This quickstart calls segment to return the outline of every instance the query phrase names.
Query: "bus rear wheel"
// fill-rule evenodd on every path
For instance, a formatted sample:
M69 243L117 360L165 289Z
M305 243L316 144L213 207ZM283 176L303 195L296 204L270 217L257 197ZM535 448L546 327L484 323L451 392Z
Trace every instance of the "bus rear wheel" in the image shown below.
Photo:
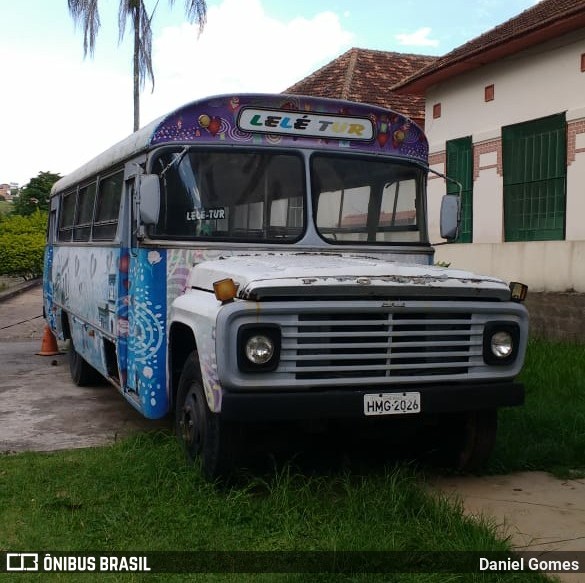
M199 361L197 354L193 352L188 358L183 368L179 382L175 410L175 431L180 444L189 462L198 464L205 478L211 481L228 478L234 469L237 442L235 426L221 418L221 414L213 413L209 408L203 387Z
M69 362L70 374L74 384L80 387L85 387L100 384L103 382L103 378L98 371L91 366L76 350L72 339L71 338L69 349Z

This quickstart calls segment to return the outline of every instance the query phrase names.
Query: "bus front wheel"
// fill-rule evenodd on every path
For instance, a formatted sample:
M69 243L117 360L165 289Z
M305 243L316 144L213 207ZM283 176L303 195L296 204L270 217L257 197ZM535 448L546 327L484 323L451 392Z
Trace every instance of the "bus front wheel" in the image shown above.
M464 417L462 424L462 431L463 435L462 446L457 453L456 464L457 468L466 471L477 471L486 465L495 446L497 433L498 419L498 413L496 409L490 409L483 411L477 411L469 413Z
M441 432L438 439L439 450L438 461L460 471L474 472L479 470L486 465L496 443L497 427L497 419L498 415L496 409L473 411L446 417L439 426Z
M205 478L212 481L217 479L226 478L231 474L234 465L236 444L235 428L232 424L222 419L220 414L210 411L205 394L202 381L199 360L196 353L192 353L188 358L183 368L179 382L175 410L175 431L182 448L189 462L199 464Z

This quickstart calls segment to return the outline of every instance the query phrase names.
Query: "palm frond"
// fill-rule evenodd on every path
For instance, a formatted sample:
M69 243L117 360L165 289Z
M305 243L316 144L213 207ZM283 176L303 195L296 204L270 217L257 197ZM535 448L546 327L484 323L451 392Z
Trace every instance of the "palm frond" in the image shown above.
M199 34L201 34L207 21L207 8L205 0L185 0L185 14L190 23L197 23L199 28ZM172 6L174 0L170 0Z
M198 34L201 34L207 21L207 11L206 0L185 0L185 15L190 23L196 23L199 28ZM175 0L169 0L169 5L171 8L174 6Z
M143 0L139 0L141 5L138 25L139 33L138 59L139 61L139 77L140 87L143 89L146 77L152 81L152 92L155 84L152 62L152 38L151 19L147 12Z
M100 27L100 21L98 7L98 0L68 0L68 9L76 26L81 24L84 34L84 40L83 44L84 52L84 58L89 52L92 57L95 50L95 43L98 31Z
M134 23L137 13L145 11L146 9L142 0L120 0L119 5L118 17L119 43L123 40L128 20L132 20L132 28L134 28Z

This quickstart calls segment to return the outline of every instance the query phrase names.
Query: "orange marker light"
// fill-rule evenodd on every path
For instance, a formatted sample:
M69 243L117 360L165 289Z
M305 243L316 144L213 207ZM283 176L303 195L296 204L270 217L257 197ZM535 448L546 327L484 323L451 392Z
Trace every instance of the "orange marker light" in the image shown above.
M528 286L519 282L511 282L509 285L511 293L511 297L512 301L523 302L526 298L527 293L528 289Z
M232 301L237 295L238 286L231 278L227 278L213 283L214 292L217 299L223 303Z

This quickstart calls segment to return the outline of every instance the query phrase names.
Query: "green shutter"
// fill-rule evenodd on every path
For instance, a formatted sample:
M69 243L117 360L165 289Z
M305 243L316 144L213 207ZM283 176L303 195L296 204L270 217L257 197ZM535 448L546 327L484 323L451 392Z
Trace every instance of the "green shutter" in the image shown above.
M473 230L473 168L472 139L471 136L448 141L446 142L446 175L451 178L458 181L462 186L461 201L461 220L459 237L456 242L461 243L467 243L472 242ZM458 193L458 186L447 180L447 193L451 194Z
M563 240L565 235L566 181L566 123L564 113L502 128L503 181L504 189L504 221L505 241Z

